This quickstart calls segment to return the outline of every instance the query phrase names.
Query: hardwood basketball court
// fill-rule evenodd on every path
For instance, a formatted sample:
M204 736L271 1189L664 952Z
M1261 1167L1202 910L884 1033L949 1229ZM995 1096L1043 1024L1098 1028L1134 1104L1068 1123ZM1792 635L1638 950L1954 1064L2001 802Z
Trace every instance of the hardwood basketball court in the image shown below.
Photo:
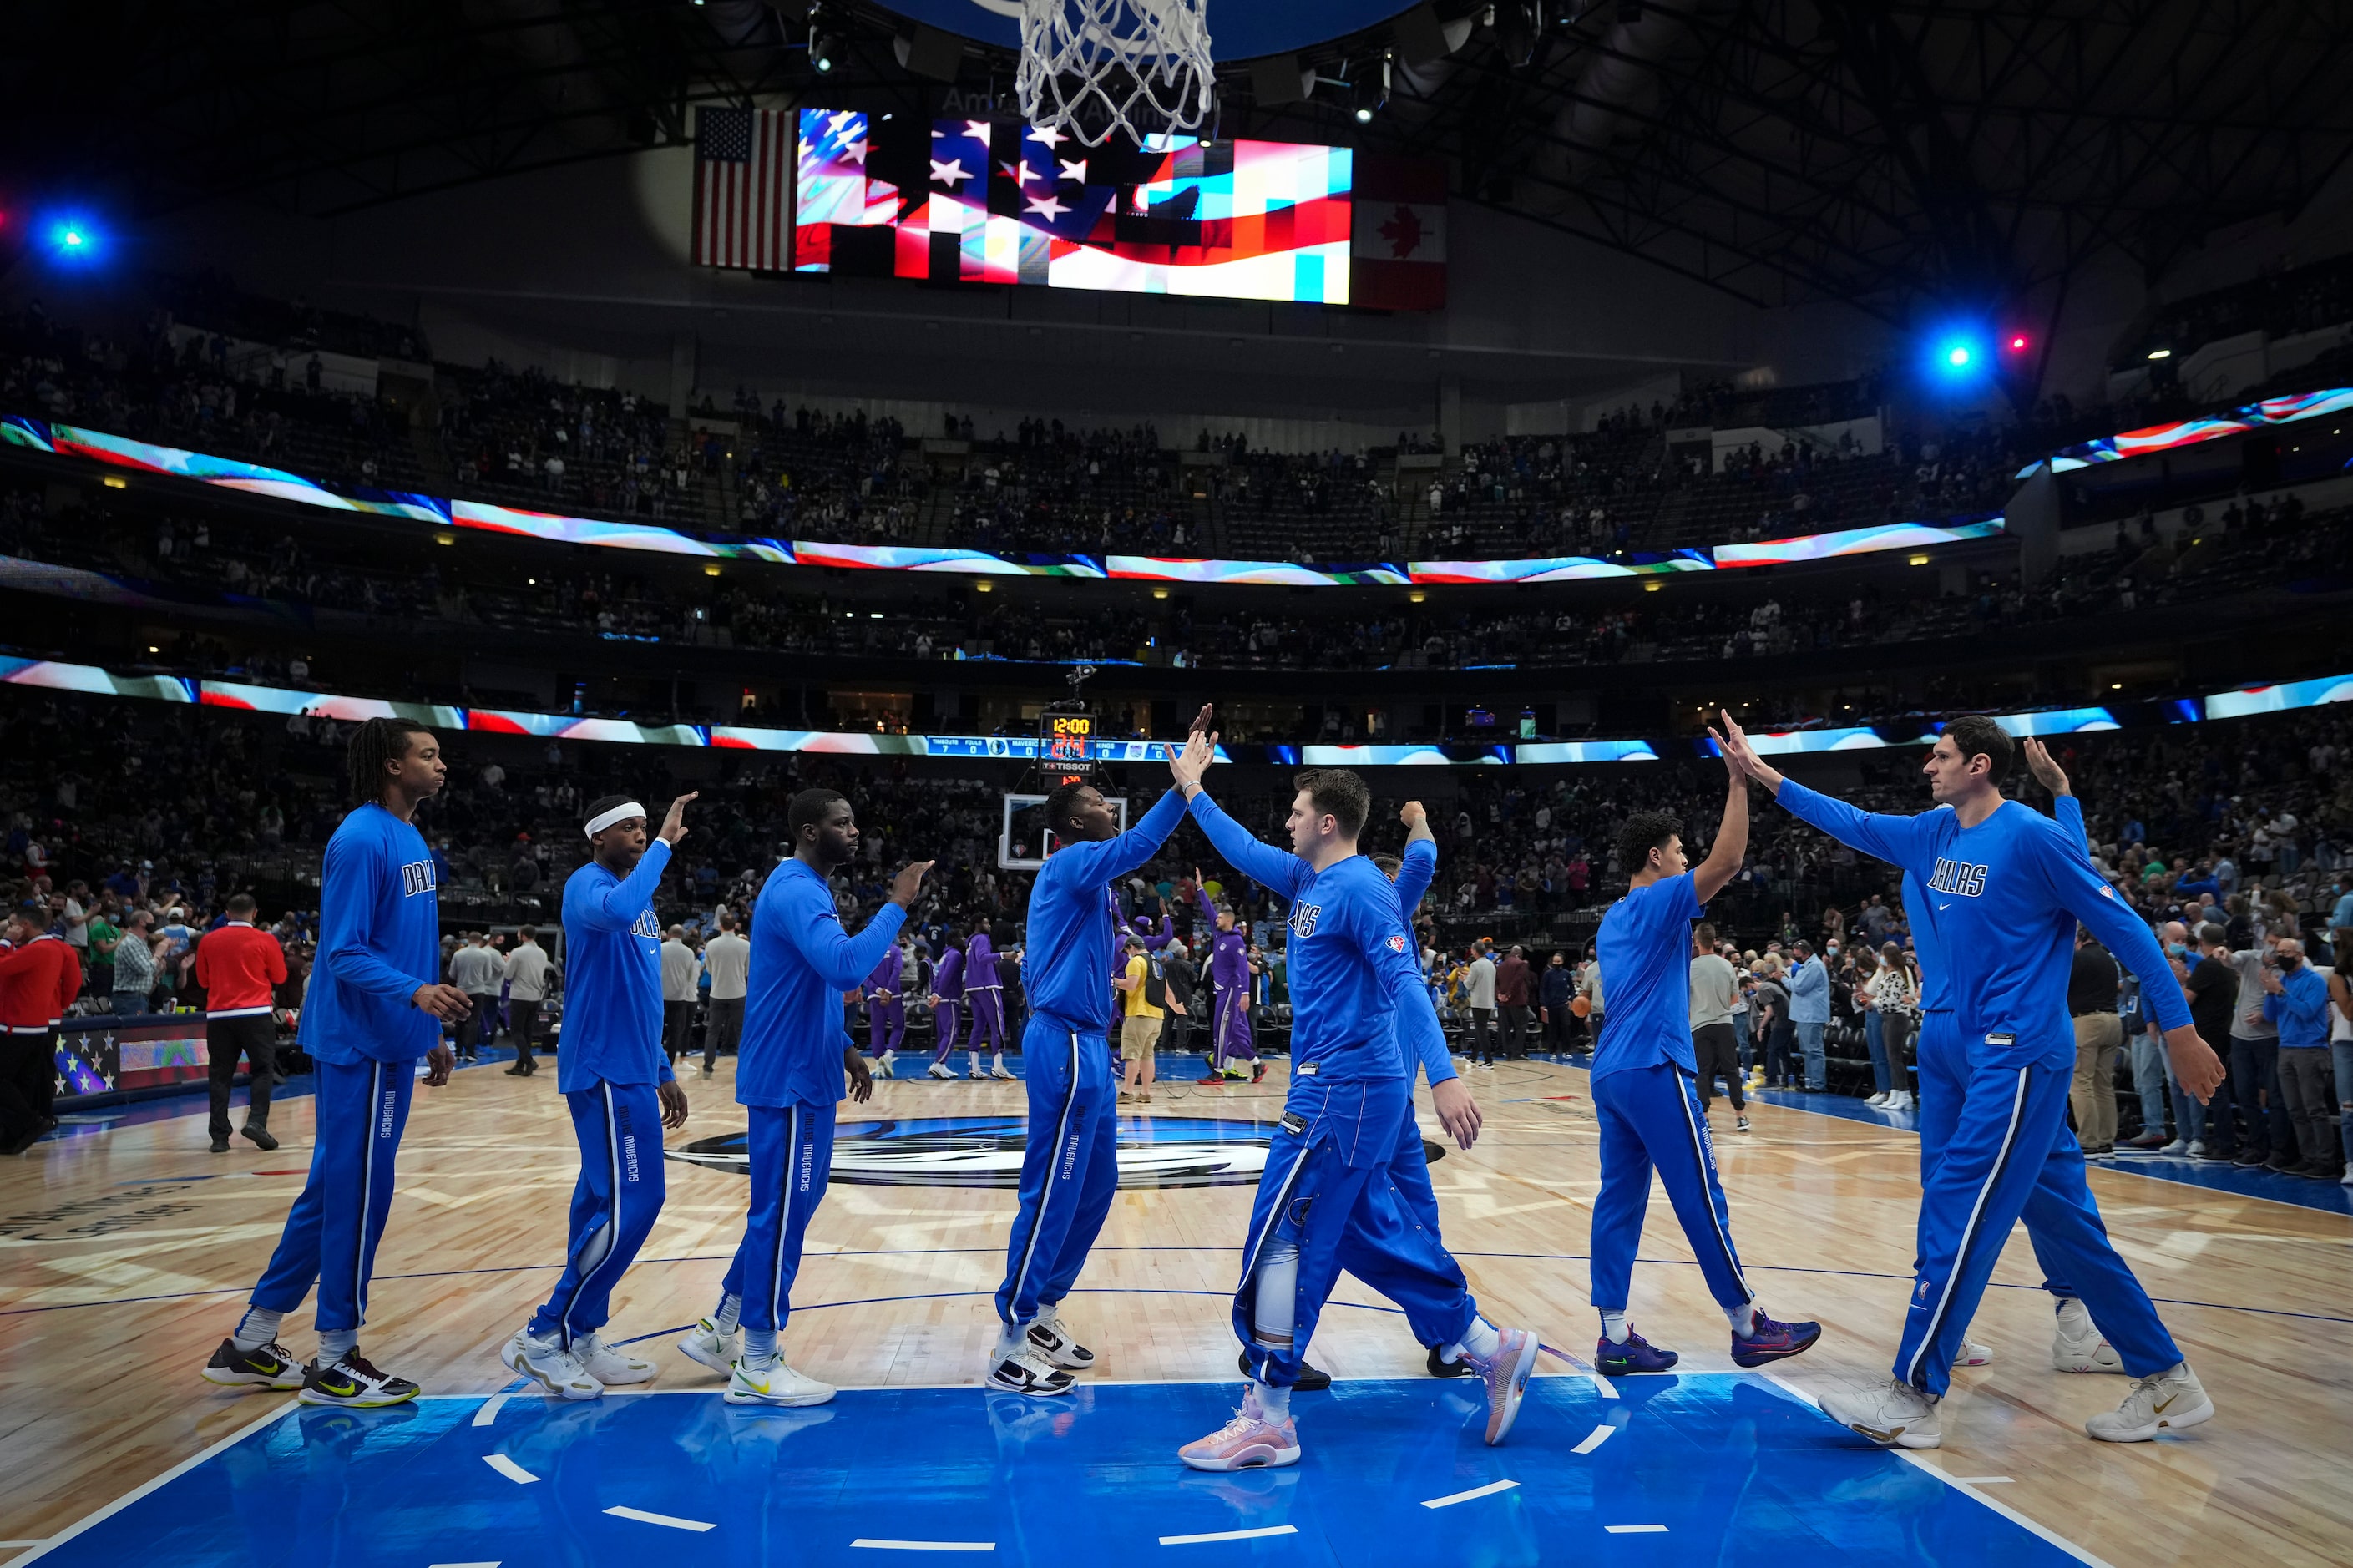
M789 1359L840 1386L839 1425L794 1439L791 1421L758 1429L805 1467L812 1453L887 1478L887 1505L853 1481L841 1493L888 1517L969 1484L979 1499L1024 1497L1059 1462L1081 1467L1060 1502L1022 1503L1029 1534L993 1533L997 1561L1040 1552L1039 1506L1074 1510L1115 1549L1162 1492L1204 1532L1162 1542L1300 1561L1427 1561L1411 1531L1500 1529L1490 1560L1746 1561L1801 1529L1827 1558L1966 1562L2005 1541L2114 1563L2318 1564L2353 1562L2353 1227L2340 1188L2168 1162L2094 1168L2103 1212L2219 1406L2215 1421L2182 1436L2127 1447L2095 1444L2081 1422L2122 1397L2122 1380L2048 1370L2052 1311L2022 1236L2013 1238L1972 1336L1993 1347L1995 1363L1957 1374L1944 1447L1903 1460L1872 1448L1785 1396L1882 1373L1905 1305L1916 1197L1916 1140L1891 1119L1825 1097L1754 1105L1754 1132L1715 1126L1737 1242L1769 1310L1820 1321L1825 1333L1771 1379L1733 1374L1721 1315L1689 1258L1663 1196L1654 1193L1630 1315L1682 1367L1605 1392L1576 1363L1546 1357L1547 1381L1509 1443L1431 1450L1449 1391L1395 1314L1352 1279L1324 1314L1310 1358L1345 1381L1295 1405L1309 1458L1292 1481L1240 1477L1215 1496L1191 1486L1174 1455L1238 1383L1227 1303L1251 1194L1247 1158L1224 1184L1124 1187L1065 1316L1099 1352L1098 1387L1065 1420L994 1400L978 1423L1010 1188L956 1184L1016 1145L1023 1092L1018 1084L901 1079L842 1111L844 1145L867 1180L836 1180L811 1234L785 1342ZM294 1403L292 1394L229 1394L195 1374L232 1323L302 1179L311 1144L311 1100L290 1097L272 1119L285 1146L206 1153L201 1096L69 1129L0 1171L0 1524L13 1560L101 1561L131 1538L147 1562L267 1561L238 1464L308 1479L282 1494L289 1542L332 1449L337 1487L364 1481L430 1510L442 1484L370 1436L386 1413L336 1412L328 1427L270 1423L109 1522L70 1533L94 1515ZM739 1234L747 1189L723 1151L668 1163L670 1198L659 1225L616 1298L608 1337L647 1342L674 1400L540 1411L496 1351L553 1283L577 1156L553 1073L513 1079L487 1064L419 1090L363 1348L428 1396L400 1440L626 1444L646 1412L722 1412L717 1381L666 1342L709 1308ZM1449 1150L1432 1170L1449 1239L1484 1309L1579 1359L1597 1333L1587 1298L1588 1205L1599 1185L1587 1078L1544 1061L1471 1075L1487 1131L1475 1150ZM1280 1066L1254 1089L1162 1080L1134 1134L1171 1134L1163 1164L1194 1180L1283 1089ZM542 1542L548 1561L585 1561L608 1550L538 1515L583 1482L533 1489L464 1457L448 1495L490 1486L483 1510L539 1510L498 1526ZM659 1514L646 1537L642 1509L594 1526L641 1533L635 1550L748 1562L730 1526ZM692 1120L669 1144L676 1153L745 1125L732 1098L732 1061L705 1080L690 1071ZM523 1561L438 1537L410 1551L396 1530L343 1554L366 1562ZM181 1527L204 1508L244 1513L242 1544L206 1550ZM1716 1452L1704 1486L1677 1493L1680 1445L1748 1434ZM842 1542L779 1538L763 1561L863 1559ZM612 1451L594 1487L618 1486L654 1462ZM1668 1522L1609 1523L1650 1499ZM287 1342L312 1347L307 1310L290 1319ZM1352 1457L1319 1481L1318 1448ZM1011 1459L1033 1436L1054 1458Z

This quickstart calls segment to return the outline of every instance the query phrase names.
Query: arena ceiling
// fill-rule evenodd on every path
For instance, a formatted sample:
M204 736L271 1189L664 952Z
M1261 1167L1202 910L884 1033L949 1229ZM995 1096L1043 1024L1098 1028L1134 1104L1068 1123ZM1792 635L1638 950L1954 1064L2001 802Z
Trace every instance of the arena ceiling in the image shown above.
M1896 322L1933 306L1999 307L2036 294L2049 301L2089 260L2121 254L2153 276L2219 227L2300 210L2353 150L2353 0L1545 0L1441 3L1303 53L1300 68L1368 93L1392 55L1388 101L1366 125L1351 115L1348 90L1326 84L1303 102L1261 102L1253 86L1282 76L1240 60L1221 66L1221 132L1444 155L1456 195L1571 232L1761 304L1840 300ZM415 0L407 5L344 0L101 0L26 8L0 67L0 120L16 157L0 180L106 198L142 216L238 197L323 216L686 139L695 104L786 98L812 91L806 0ZM942 87L900 63L909 23L865 0L822 0L839 59L822 97L935 107ZM967 87L1010 87L1010 56L970 43L954 66Z

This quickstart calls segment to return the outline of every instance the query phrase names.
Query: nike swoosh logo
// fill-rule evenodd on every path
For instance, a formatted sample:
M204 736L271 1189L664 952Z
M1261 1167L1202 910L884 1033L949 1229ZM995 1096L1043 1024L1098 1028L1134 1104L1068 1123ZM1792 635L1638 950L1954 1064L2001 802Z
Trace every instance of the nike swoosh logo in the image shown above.
M322 1391L338 1397L349 1397L358 1394L358 1389L356 1384L346 1384L341 1386L322 1383L321 1386Z
M2153 1409L2152 1415L2162 1415L2179 1395L2168 1395L2166 1399L2157 1404Z

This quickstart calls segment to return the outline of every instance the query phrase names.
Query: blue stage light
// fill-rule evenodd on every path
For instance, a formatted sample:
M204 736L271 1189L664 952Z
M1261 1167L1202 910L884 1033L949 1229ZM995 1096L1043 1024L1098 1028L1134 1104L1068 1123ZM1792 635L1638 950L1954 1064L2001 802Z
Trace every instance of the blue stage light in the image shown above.
M58 260L77 264L86 264L94 261L104 250L104 236L98 227L82 216L71 215L53 218L47 226L46 237L50 251Z
M1972 351L1968 345L1961 343L1948 345L1944 353L1945 363L1952 369L1964 369L1969 365L1973 358Z

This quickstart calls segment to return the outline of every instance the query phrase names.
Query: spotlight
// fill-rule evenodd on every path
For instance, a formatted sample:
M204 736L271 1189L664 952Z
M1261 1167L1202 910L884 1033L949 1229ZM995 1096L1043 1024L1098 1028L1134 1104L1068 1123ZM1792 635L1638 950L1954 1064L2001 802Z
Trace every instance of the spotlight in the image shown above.
M2024 353L2030 347L2030 340L2025 333L2013 333L2010 339L2008 345L2012 353Z
M1355 88L1356 99L1354 117L1360 123L1370 123L1380 110L1386 108L1390 94L1391 79L1391 57L1385 55L1379 63L1377 87L1369 82L1361 82Z
M1944 352L1943 358L1947 366L1956 369L1964 369L1971 363L1974 356L1968 344L1956 343L1947 346Z
M823 17L813 6L809 17L808 58L813 69L821 76L830 74L837 63L839 48L839 40L825 28Z
M2147 358L2150 361L2160 361L2169 358L2172 351L2168 348L2158 348L2148 352Z
M62 216L51 221L46 231L46 239L54 258L62 262L82 264L94 261L104 248L102 233L83 216Z

